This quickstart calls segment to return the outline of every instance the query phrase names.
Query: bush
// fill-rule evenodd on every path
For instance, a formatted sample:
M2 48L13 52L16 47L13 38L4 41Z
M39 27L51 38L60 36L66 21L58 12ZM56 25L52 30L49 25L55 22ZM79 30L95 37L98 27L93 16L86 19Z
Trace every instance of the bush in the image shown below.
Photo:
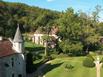
M92 59L94 61L95 60L91 54L88 54L87 57L88 58Z
M93 67L95 66L94 60L90 55L86 57L83 62L83 66L92 68Z
M70 70L74 68L74 66L70 64L66 64L65 67L66 69Z

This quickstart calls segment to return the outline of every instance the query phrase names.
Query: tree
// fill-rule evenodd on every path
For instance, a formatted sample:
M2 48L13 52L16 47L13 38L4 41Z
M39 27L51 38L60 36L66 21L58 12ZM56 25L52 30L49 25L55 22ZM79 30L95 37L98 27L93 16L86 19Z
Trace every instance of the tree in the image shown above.
M16 25L19 23L22 28L23 33L25 28L26 33L27 32L33 32L39 27L53 26L52 25L53 21L57 18L58 18L58 16L59 12L49 10L38 8L40 7L29 6L25 4L21 3L13 3L0 1L0 25L1 23L0 28L0 34L2 34L4 36L9 37L13 37L15 29L16 29Z
M82 43L80 41L80 37L82 34L81 27L80 23L78 19L78 15L73 12L75 11L71 8L67 9L67 10L64 14L63 12L61 16L63 17L60 17L60 19L58 21L60 32L59 34L62 38L63 36L62 41L60 44L60 46L64 52L65 54L65 52L67 53L71 53L73 56L73 54L76 55L82 54L81 53L83 47ZM79 54L77 53L80 52Z
M84 47L85 48L83 48L85 52L83 53L88 53L90 49L92 52L92 50L96 50L98 47L98 45L99 41L98 43L100 36L100 35L97 31L97 26L96 28L97 24L95 23L94 25L92 18L86 14L82 12L80 12L80 16L79 14L81 25L82 25L82 29L81 42L83 43Z
M94 22L100 21L99 20L99 14L102 10L101 6L99 5L98 4L95 8L95 11L92 12L92 18Z

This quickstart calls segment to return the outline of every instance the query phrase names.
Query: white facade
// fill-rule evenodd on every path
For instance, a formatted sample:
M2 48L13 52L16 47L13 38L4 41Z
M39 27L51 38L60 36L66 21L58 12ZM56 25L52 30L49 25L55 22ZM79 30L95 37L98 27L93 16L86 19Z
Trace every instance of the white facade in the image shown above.
M35 44L44 45L44 42L42 36L43 38L44 34L34 34L33 38L32 39L32 40Z
M34 34L34 36L32 38L32 42L34 42L36 44L45 46L45 41L44 43L43 36L46 34ZM55 37L56 40L58 37L57 35L53 34L49 34L49 36L51 36Z
M23 52L23 44L22 43L14 42L13 43L13 49L16 51L14 52L21 53Z

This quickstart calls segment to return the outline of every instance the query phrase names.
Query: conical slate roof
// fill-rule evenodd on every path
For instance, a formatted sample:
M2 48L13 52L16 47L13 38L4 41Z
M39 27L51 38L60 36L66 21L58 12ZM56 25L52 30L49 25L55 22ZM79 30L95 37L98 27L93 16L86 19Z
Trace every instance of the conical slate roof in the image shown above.
M21 33L19 28L19 24L18 27L16 31L16 34L15 34L13 42L23 42L22 34Z

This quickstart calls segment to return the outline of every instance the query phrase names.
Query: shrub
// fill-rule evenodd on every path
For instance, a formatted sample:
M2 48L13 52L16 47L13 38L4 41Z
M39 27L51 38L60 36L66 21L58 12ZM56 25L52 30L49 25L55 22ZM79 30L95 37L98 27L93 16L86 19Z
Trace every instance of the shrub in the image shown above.
M88 58L92 59L94 61L95 60L91 54L88 54L87 57Z
M74 66L70 64L66 64L65 67L66 69L70 70L74 68Z
M90 55L86 57L83 62L83 66L87 67L91 67L91 68L95 66L94 60Z

